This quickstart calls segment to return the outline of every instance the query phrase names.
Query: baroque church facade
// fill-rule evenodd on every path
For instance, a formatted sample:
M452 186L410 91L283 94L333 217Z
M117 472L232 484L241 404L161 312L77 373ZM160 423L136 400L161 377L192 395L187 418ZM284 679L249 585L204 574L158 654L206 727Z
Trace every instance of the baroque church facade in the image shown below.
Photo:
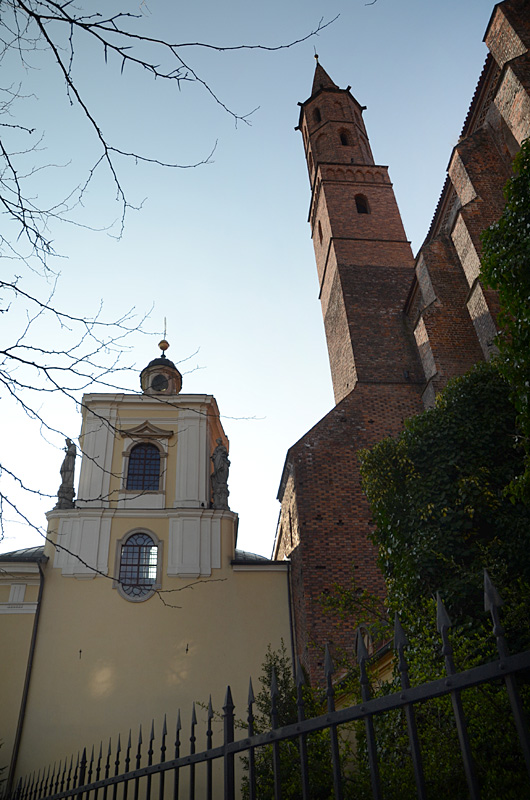
M236 549L238 516L228 506L228 441L222 426L216 401L212 396L181 393L181 373L164 353L141 372L141 394L90 394L83 397L80 448L82 453L77 499L73 500L73 453L69 446L61 470L62 482L56 507L48 513L48 540L44 546L0 556L0 634L4 647L0 689L2 765L10 765L9 783L40 768L111 738L115 744L119 733L124 744L131 729L137 737L140 724L146 741L153 721L159 736L166 717L172 743L178 718L188 729L193 712L203 724L210 696L215 711L221 712L228 684L237 710L245 707L251 676L256 683L269 644L274 650L291 643L288 565Z
M236 708L245 706L249 676L258 677L268 644L277 649L282 639L314 681L321 680L324 644L351 649L355 620L338 628L321 611L320 599L335 583L359 586L383 597L385 590L370 535L373 523L360 484L357 452L387 436L399 434L404 419L429 408L446 381L493 353L498 309L496 295L482 288L479 275L480 231L500 216L503 206L502 188L511 173L511 160L530 131L530 17L528 0L506 0L495 7L484 39L490 51L459 140L451 155L446 182L424 245L414 258L402 224L387 168L375 162L362 117L363 108L347 88L342 90L317 62L310 98L300 105L299 123L311 185L310 220L336 406L288 451L278 494L281 510L272 560L236 550L237 518L227 502L228 443L213 396L182 394L180 373L164 352L141 373L141 394L94 394L84 397L79 482L75 503L71 493L72 453L66 455L58 506L48 514L49 541L42 547L0 556L0 619L2 641L12 642L5 655L0 686L2 764L11 764L12 779L139 724L145 727L209 697L219 709L228 683L232 686Z

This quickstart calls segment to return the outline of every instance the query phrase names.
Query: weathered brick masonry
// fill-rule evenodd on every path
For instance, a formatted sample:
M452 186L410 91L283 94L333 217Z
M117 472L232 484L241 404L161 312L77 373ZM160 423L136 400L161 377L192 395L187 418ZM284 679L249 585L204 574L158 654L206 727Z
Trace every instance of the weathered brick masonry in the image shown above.
M449 160L448 176L428 234L414 262L386 167L375 164L359 105L348 89L340 89L317 62L311 96L300 108L299 129L302 133L311 187L310 221L336 406L288 451L278 497L282 505L275 546L275 558L290 558L294 620L297 650L314 681L320 677L324 643L351 649L356 620L339 626L321 612L320 597L336 583L348 585L353 573L357 585L384 597L385 589L369 536L372 526L368 505L360 486L357 451L401 430L404 419L429 406L450 377L462 374L478 361L493 353L498 305L496 294L480 286L480 232L500 216L504 204L503 187L511 172L511 162L523 140L530 135L530 0L508 0L495 6L484 38L490 51L459 140Z

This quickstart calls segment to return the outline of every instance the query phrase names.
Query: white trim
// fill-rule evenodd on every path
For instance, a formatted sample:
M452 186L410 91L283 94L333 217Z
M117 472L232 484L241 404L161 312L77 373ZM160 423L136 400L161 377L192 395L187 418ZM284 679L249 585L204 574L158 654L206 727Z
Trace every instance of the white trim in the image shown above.
M33 614L36 612L38 603L34 602L26 602L28 603L16 604L4 603L0 603L0 614L27 614L31 613Z
M38 574L39 572L38 566L36 563L22 562L15 562L11 563L2 561L2 556L0 553L0 580L5 577L17 573Z
M62 575L82 579L89 579L94 577L98 572L106 574L108 570L108 562L110 538L111 517L101 514L89 514L84 509L75 513L70 512L59 517L58 531L55 540L55 554L53 566L62 570Z
M26 583L12 583L11 585L9 598L8 599L8 604L10 605L14 604L18 605L22 605L24 601L25 594L26 590Z
M254 564L231 564L233 571L278 571L287 572L289 562L274 564L261 564L259 561Z
M221 569L221 521L226 512L221 512L211 509L191 509L183 509L178 515L172 516L170 520L167 575L185 578L197 578L201 576L210 576L213 569ZM228 512L232 518L238 518L233 514Z

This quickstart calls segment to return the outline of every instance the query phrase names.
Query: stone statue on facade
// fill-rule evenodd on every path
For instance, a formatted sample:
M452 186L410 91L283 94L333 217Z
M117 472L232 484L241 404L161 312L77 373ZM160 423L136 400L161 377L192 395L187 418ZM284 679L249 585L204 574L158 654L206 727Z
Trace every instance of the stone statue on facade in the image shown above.
M58 500L55 509L69 509L74 508L74 498L75 494L74 485L74 479L76 452L76 446L70 438L65 438L66 445L65 449L66 453L60 468L61 480L61 484L58 491Z
M221 437L216 440L217 446L212 454L211 459L213 466L213 471L211 475L211 483L213 499L212 507L216 509L228 509L228 497L229 493L228 486L228 478L230 463L227 448L223 445Z

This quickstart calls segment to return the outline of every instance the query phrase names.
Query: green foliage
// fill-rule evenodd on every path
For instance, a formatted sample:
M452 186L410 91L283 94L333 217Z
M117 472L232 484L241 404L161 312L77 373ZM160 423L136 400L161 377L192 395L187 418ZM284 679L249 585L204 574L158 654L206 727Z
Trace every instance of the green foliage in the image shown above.
M374 538L380 549L380 563L388 588L388 601L392 611L407 609L441 591L450 613L463 622L476 619L482 607L482 571L486 567L501 589L518 575L530 584L530 508L520 501L508 502L504 489L522 469L523 455L515 445L516 435L515 410L509 398L509 387L494 363L479 365L464 377L452 380L438 398L434 408L407 421L403 433L396 439L386 439L361 455L363 486L371 504L377 528Z
M280 727L297 721L297 698L291 663L283 642L280 651L272 651L269 646L262 668L261 688L256 696L254 725L256 733L265 732L271 729L271 675L274 668L278 687L277 707ZM331 764L329 731L311 733L307 738L308 759L312 800L330 800L333 796L333 781ZM299 743L297 739L282 742L280 746L280 769L283 800L299 800L301 793ZM272 746L265 746L255 751L255 760L257 795L261 800L273 800L274 795ZM324 713L325 701L322 692L306 685L303 690L306 719ZM248 776L244 776L242 784L242 798L249 798ZM244 769L248 771L249 758L242 758ZM343 753L348 749L347 738L342 745Z
M501 309L499 320L501 332L497 338L500 356L499 367L511 387L511 397L517 413L518 433L524 454L523 469L513 478L510 488L514 496L530 504L530 140L526 140L514 161L514 176L505 187L506 205L501 219L482 233L483 250L481 275L484 282L492 288L498 290Z
M450 382L433 409L406 422L404 430L396 440L387 439L361 455L363 485L368 496L377 526L374 538L380 549L380 563L388 588L387 602L391 611L399 611L410 643L407 653L411 682L415 685L443 676L444 665L435 623L434 594L440 590L453 621L451 633L457 669L466 669L497 657L489 619L483 610L483 569L487 567L504 600L503 624L513 652L530 647L530 507L515 496L507 497L506 488L524 468L524 454L517 444L517 413L510 399L510 386L496 363L482 364L463 377ZM505 689L500 683L467 690L462 696L483 799L518 798L527 793L527 782ZM446 697L417 706L417 720L429 797L467 796L450 700ZM377 719L376 731L385 797L401 799L415 796L404 714L398 711ZM358 773L365 797L370 798L363 732L358 730ZM392 684L378 690L384 693L399 690L397 674ZM521 688L527 709L530 701L527 685Z
M527 795L528 781L506 692L501 683L484 685L467 690L461 695L483 800L513 800ZM445 696L414 706L428 797L468 797L467 787L450 698ZM411 800L417 797L411 759L405 712L397 710L375 718L378 761L385 800ZM415 685L439 678L443 673L443 659L435 622L436 610L434 601L430 600L421 605L421 625L417 619L415 633L409 636L410 642L407 654L411 683ZM485 642L483 631L474 633L460 626L451 632L451 639L458 668L469 668L493 657L495 648L491 640ZM358 725L355 770L356 797L362 800L372 800L364 728ZM399 679L396 673L392 682L374 690L374 695L384 695L400 691ZM528 707L528 690L523 688L523 696Z
M342 621L354 619L357 626L370 634L372 641L379 644L388 641L392 636L392 622L389 618L381 598L358 586L353 571L350 586L345 587L337 583L332 584L331 590L320 596L320 602L323 612L339 620L339 626ZM341 666L348 668L351 664L350 653L339 654L335 649L334 656L335 663L339 660Z

